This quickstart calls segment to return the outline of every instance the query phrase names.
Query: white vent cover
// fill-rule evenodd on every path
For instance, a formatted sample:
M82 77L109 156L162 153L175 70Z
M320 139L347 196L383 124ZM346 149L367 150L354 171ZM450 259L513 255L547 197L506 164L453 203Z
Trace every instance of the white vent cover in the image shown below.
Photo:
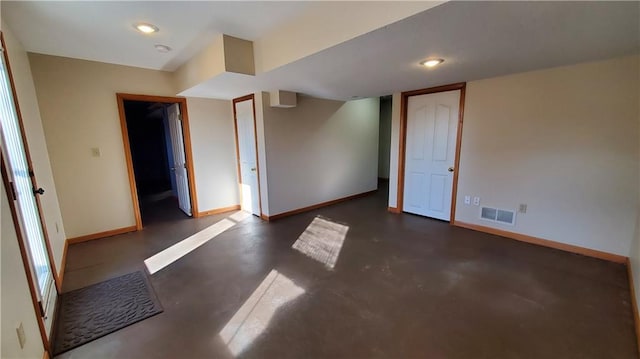
M296 107L297 103L297 94L294 92L284 91L282 90L270 91L270 106L272 107L285 108L289 108Z
M480 218L486 220L505 224L514 225L515 223L515 211L486 207L482 206L481 211Z

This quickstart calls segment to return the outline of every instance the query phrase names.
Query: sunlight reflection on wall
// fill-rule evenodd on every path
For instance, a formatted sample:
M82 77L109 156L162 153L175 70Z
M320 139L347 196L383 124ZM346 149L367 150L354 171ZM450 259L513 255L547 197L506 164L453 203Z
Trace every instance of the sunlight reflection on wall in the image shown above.
M310 224L291 247L313 259L322 263L329 269L333 269L336 263L349 228L348 226L333 222L327 219L317 216Z
M306 291L295 285L292 280L281 274L276 270L272 270L242 306L224 327L219 334L233 355L237 355L247 348L254 340L264 332L277 309L301 295Z
M253 213L253 205L252 207L253 194L251 186L248 184L243 184L245 183L241 184L241 198L242 202L241 207L243 210L248 212Z

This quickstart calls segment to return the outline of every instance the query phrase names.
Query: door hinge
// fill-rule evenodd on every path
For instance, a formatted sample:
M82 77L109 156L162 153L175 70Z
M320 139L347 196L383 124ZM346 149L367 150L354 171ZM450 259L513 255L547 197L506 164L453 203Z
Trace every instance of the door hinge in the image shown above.
M28 172L30 177L34 177L35 175L34 171L31 169L30 168L29 172Z
M14 182L9 182L10 184L12 195L14 201L17 200L17 194L15 189Z

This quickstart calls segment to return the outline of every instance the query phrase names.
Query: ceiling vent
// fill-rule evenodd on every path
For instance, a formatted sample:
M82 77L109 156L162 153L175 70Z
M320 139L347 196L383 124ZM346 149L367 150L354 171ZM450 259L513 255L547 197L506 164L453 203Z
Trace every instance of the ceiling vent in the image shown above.
M515 224L515 211L500 209L490 207L486 207L482 206L481 211L480 218L485 220L504 224L513 225Z
M297 94L294 92L280 90L270 91L270 106L280 108L291 108L296 107L297 103Z

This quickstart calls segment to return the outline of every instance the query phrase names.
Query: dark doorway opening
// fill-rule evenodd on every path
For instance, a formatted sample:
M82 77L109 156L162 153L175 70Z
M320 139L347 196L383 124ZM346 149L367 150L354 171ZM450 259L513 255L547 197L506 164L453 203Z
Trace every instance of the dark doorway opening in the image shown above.
M167 106L172 104L155 102L124 100L124 108L135 181L142 220L146 223L187 216L179 208L175 177L173 173L174 168L173 157L173 146L170 135L167 113Z

